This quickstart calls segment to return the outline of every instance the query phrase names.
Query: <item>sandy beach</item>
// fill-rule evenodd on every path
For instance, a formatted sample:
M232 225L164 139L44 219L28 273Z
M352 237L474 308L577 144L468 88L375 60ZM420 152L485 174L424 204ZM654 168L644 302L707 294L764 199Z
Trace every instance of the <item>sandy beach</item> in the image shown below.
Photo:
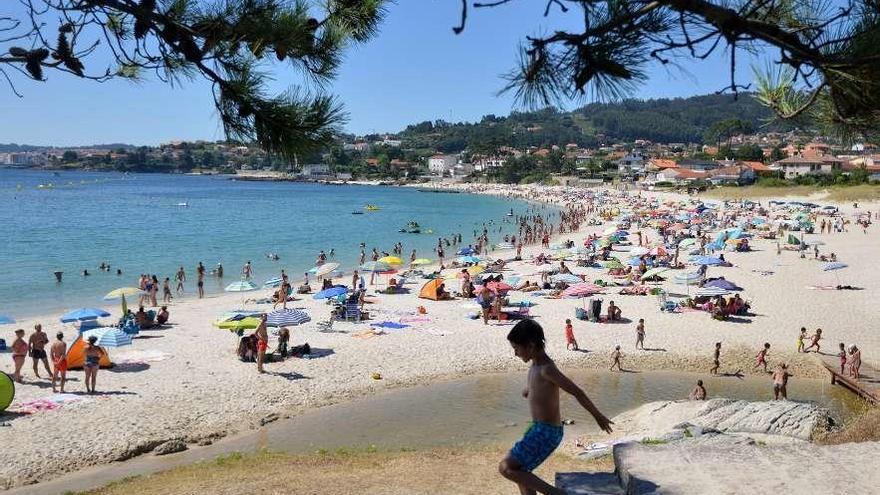
M56 409L0 416L0 489L38 482L87 466L125 459L149 451L169 439L180 438L191 444L206 443L236 432L258 427L264 421L387 389L425 383L482 372L527 369L514 355L505 337L513 323L467 318L478 307L471 300L431 301L417 298L423 280L414 280L407 295L375 295L369 322L335 322L336 333L318 332L318 323L329 319L330 306L305 295L288 306L306 310L313 320L291 329L291 346L306 343L318 351L315 359L292 359L266 365L268 373L259 376L253 363L240 362L235 355L239 337L210 324L224 311L241 308L269 311L272 305L247 303L243 300L268 295L269 290L225 294L200 300L186 297L170 304L171 328L142 331L132 346L109 350L116 367L98 372L98 395L85 396L81 370L69 373L68 392L76 395ZM810 251L804 260L794 250L777 254L775 241L754 238L751 252L724 252L733 267L709 267L709 276L723 276L744 288L743 298L750 301L753 315L719 322L705 312L661 313L656 296L619 295L619 287L611 287L601 296L606 306L611 299L621 308L625 323L594 323L575 320L575 308L583 307L585 300L536 298L530 314L545 327L549 354L564 368L607 369L614 345L622 347L624 368L641 371L666 370L709 372L715 342L722 341L721 371L751 374L756 353L765 341L771 344L770 363L788 362L794 377L823 377L815 355L794 352L799 327L823 328L823 352L837 353L837 342L859 345L865 363L880 363L880 337L875 328L880 268L876 260L880 230L873 224L866 233L852 223L846 233L806 234L806 239L822 239L822 253L834 252L849 268L825 273ZM469 192L517 197L542 202L564 202L560 188L471 186ZM11 411L29 412L27 404L53 395L48 380L34 380L29 359ZM1 328L0 335L11 344L15 327L30 331L34 323L41 322L51 339L60 329L70 341L77 330L59 323L59 314L48 314ZM541 251L540 245L524 248L522 262L509 263L503 274L522 274L525 279L538 280L531 255ZM554 242L570 239L580 247L586 235L605 231L607 225L582 226L579 232L556 235ZM563 331L566 317L573 319L576 339L589 353L567 351ZM411 326L377 335L364 334L370 323L383 321L401 322ZM646 350L634 350L636 321L646 319ZM843 284L861 287L865 290L817 290L809 287ZM670 280L658 285L673 294L691 290ZM0 355L0 370L12 374L12 363L7 352ZM681 200L673 194L642 192L642 196ZM840 204L844 218L853 219L853 204ZM588 279L602 278L607 270L590 268ZM491 252L492 257L512 258L513 250ZM859 209L877 212L880 205L863 203ZM116 317L120 307L105 305ZM417 307L424 306L427 314L417 314ZM457 281L448 283L457 291Z

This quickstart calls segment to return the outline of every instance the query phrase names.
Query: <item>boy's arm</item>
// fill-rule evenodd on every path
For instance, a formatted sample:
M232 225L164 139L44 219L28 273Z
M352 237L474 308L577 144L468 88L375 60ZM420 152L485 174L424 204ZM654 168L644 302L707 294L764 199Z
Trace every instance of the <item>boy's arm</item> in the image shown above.
M594 418L600 428L607 433L612 433L611 425L614 423L601 413L587 396L580 387L579 387L554 366L548 366L542 371L542 375L547 379L577 399L581 406L585 408Z

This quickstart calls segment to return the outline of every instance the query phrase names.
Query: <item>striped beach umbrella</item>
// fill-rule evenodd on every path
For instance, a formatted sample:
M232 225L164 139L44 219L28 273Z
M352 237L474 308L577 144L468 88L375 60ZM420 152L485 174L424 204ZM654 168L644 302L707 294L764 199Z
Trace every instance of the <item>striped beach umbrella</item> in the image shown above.
M85 331L82 335L84 340L88 341L89 338L93 336L97 337L96 345L103 347L118 347L130 345L132 344L132 337L119 328L113 327L101 327Z
M335 271L341 265L338 263L333 262L329 263L326 263L317 267L316 266L315 275L318 277L323 277Z
M592 283L582 283L584 282L570 286L563 291L563 296L574 297L583 297L602 292L605 289Z
M377 273L391 271L391 266L385 263L377 261L370 261L365 263L360 266L361 271L368 272L375 272Z
M711 297L728 295L731 291L717 287L700 287L694 294L699 297L706 296Z
M276 277L268 279L264 282L263 287L266 288L275 288L280 287L283 281L282 277Z
M251 282L247 280L241 280L241 281L230 283L224 290L227 292L243 292L257 290L257 286Z
M267 314L267 325L276 327L287 326L295 326L307 322L311 320L310 316L302 310L288 308L274 311Z

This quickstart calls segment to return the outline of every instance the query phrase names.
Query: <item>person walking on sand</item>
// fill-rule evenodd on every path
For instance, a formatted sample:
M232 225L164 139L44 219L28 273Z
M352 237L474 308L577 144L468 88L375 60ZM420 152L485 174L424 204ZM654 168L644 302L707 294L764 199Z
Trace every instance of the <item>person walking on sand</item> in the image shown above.
M265 373L263 366L265 356L268 346L267 315L263 314L261 317L260 323L254 333L257 339L257 369L260 374Z
M819 342L822 336L822 328L817 328L816 332L811 336L811 342L810 346L806 347L803 352L808 352L815 347L816 353L820 353L820 346Z
M804 353L805 344L804 342L807 337L807 330L805 327L801 327L800 332L797 339L797 353Z
M722 346L721 342L716 342L715 345L713 361L713 366L710 371L711 374L716 375L718 374L718 370L720 366L720 358L721 346Z
M205 268L201 261L200 261L197 267L197 282L198 296L200 299L204 297L204 284Z
M14 367L13 380L19 383L23 383L21 372L25 362L28 352L28 343L24 340L25 330L21 329L17 329L14 333L16 338L11 344L12 356Z
M29 347L29 352L33 362L33 369L37 378L41 378L39 374L38 366L41 361L47 373L47 378L52 375L49 365L45 347L49 342L48 336L42 331L42 327L39 323L34 326L34 331L29 337L28 343Z
M753 368L753 371L763 366L763 370L766 374L768 372L767 367L768 365L766 359L769 352L770 347L770 343L764 343L763 347L756 356L756 364Z
M100 360L106 353L103 348L97 345L97 336L92 335L88 339L85 349L85 360L83 366L85 374L84 380L87 393L92 394L96 393L96 378L100 365Z
M784 363L780 363L777 367L772 376L773 382L774 400L779 400L780 396L781 396L783 400L787 400L787 384L788 380L791 375L787 371L787 365Z
M166 277L163 282L163 303L167 304L172 301L172 292L170 286L170 278Z
M186 277L185 271L183 266L180 266L176 274L175 275L175 279L177 283L176 288L176 292L179 294L184 292L184 284Z
M64 394L64 388L66 380L66 373L68 366L66 355L67 349L67 344L63 341L64 336L62 332L56 333L56 342L52 343L50 350L51 356L53 362L52 385L53 393L57 393L56 386L56 382L60 380L60 392Z
M635 348L644 350L645 327L644 320L640 318L636 330L636 339Z
M614 367L617 366L618 371L623 371L622 368L620 359L621 359L620 345L617 345L612 353L611 358L612 356L612 362L611 366L609 370L614 372Z
M578 351L579 349L577 342L575 339L573 331L573 327L571 319L566 319L565 332L566 344L566 348L570 350Z
M563 431L560 410L559 390L561 389L576 398L579 404L592 415L600 429L611 434L613 422L603 415L582 390L558 369L553 361L546 353L543 329L535 320L526 319L517 323L507 336L516 356L526 363L530 363L527 386L521 395L528 400L533 421L521 440L515 444L499 465L499 471L502 476L518 485L521 493L525 494L537 492L554 495L565 495L564 491L548 484L533 473L556 449L562 441Z

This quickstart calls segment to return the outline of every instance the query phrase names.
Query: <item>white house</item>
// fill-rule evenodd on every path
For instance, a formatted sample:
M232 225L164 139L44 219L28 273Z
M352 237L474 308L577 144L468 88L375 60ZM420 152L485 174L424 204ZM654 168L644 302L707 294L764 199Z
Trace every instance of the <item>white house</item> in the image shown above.
M484 171L488 170L492 168L496 168L503 167L506 162L504 158L492 156L493 157L482 157L474 163L474 171Z
M812 175L829 174L836 170L842 170L843 160L830 157L824 157L808 158L801 156L793 156L775 162L770 166L771 170L777 170L782 172L785 179L791 179L799 176Z
M452 169L458 162L458 155L438 155L440 154L429 157L428 162L428 166L430 173L438 175L443 175Z
M623 175L638 174L643 174L645 170L645 166L647 161L646 157L641 152L634 151L627 154L623 157L617 160L618 172Z
M303 164L300 175L307 178L314 179L329 179L333 177L330 171L329 165L325 164Z

